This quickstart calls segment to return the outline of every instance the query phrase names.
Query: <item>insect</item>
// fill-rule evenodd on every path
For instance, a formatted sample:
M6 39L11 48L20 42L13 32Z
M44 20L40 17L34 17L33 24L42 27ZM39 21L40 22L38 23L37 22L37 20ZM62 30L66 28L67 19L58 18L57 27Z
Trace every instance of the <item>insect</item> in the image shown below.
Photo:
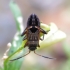
M36 16L38 15L33 14L32 13L28 19L27 24L27 26L24 31L21 35L22 36L24 36L23 42L24 40L28 40L27 41L25 45L24 48L27 47L28 47L29 51L30 52L22 56L15 59L11 60L12 61L19 59L27 55L32 51L34 51L34 53L45 58L52 59L53 59L53 58L40 55L35 52L35 49L36 51L37 47L40 47L39 42L39 40L43 40L44 38L44 34L47 34L49 32L44 30L40 27L40 21L38 17ZM43 33L43 39L41 39L40 34L41 33Z

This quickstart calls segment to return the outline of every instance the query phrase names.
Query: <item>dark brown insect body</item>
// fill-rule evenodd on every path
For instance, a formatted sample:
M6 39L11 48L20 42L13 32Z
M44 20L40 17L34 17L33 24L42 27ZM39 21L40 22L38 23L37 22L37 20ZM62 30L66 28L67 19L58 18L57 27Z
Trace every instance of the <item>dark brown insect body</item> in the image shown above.
M37 47L39 44L39 30L36 29L38 28L32 28L28 30L27 35L27 40L28 46L31 51L33 51L38 48ZM34 33L33 30L33 29L35 29Z
M52 58L40 55L36 53L35 53L35 49L36 51L37 47L40 47L39 42L39 40L44 40L40 38L40 33L47 34L48 30L47 32L43 30L40 26L40 22L38 17L36 16L38 15L33 14L32 13L28 19L27 24L27 26L24 31L21 35L22 36L24 36L23 42L25 40L27 40L26 45L25 43L24 49L26 47L30 48L29 49L29 53L26 54L15 59L9 61L13 61L21 58L29 54L30 52L30 51L34 51L34 53L40 56L45 57L43 58L54 59Z
M30 51L33 51L37 49L37 47L40 47L39 42L40 38L41 40L40 36L40 32L43 32L41 33L46 34L46 32L42 29L40 27L40 22L37 16L38 15L32 14L31 14L28 20L26 29L24 31L21 36L25 35L25 38L23 40L27 39L27 42L24 47L28 46Z

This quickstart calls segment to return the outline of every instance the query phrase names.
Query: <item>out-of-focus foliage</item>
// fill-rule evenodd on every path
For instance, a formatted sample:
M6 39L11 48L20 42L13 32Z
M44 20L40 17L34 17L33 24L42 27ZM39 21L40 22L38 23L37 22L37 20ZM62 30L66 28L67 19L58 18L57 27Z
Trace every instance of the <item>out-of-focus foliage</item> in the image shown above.
M66 41L64 42L63 43L63 48L66 55L69 60L70 60L70 46Z
M41 24L46 26L44 27L42 25L42 27L45 31L46 28L45 27L47 27L49 31L49 29L50 27L50 30L46 36L45 34L45 38L44 41L40 41L41 48L48 47L52 45L65 39L66 38L66 34L62 31L58 29L58 28L55 24L51 22L49 28L48 27L47 25L43 24Z

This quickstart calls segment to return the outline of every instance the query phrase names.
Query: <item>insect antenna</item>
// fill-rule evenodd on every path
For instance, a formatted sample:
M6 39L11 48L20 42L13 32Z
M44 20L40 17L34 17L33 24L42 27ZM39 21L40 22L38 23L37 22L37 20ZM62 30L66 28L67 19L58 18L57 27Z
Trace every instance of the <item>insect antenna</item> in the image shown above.
M9 61L14 61L26 56L31 52L29 51L28 53L24 55L14 59L13 59Z
M35 54L42 57L50 59L54 59L56 58L50 57L49 57L38 54L34 51Z

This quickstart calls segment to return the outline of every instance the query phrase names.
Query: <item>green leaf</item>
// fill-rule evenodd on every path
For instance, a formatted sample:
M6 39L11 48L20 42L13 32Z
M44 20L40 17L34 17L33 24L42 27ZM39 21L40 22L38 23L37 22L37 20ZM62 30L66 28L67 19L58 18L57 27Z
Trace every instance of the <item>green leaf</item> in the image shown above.
M21 28L23 21L22 15L20 10L18 6L15 2L11 1L9 5L12 12L14 16L14 18L16 22L17 29L20 33L21 29ZM20 21L21 21L21 22L20 23Z
M23 37L20 36L20 34L23 28L23 26L21 30L22 23L20 21L22 19L22 16L19 7L17 6L17 4L12 1L10 2L10 8L14 16L16 22L16 26L17 26L17 32L12 42L10 47L8 53L5 53L6 55L4 55L4 58L5 60L4 60L4 70L20 70L21 67L21 65L23 61L23 58L20 59L15 61L10 61L12 59L12 56L13 58L16 58L16 57L23 55L24 51L21 51L24 47L26 41L22 42ZM8 58L5 59L5 56L8 56ZM17 55L15 55L16 53ZM21 18L21 19L20 19ZM20 51L21 51L21 52ZM18 54L17 53L18 53ZM14 56L15 55L15 56ZM13 56L14 56L14 57Z

